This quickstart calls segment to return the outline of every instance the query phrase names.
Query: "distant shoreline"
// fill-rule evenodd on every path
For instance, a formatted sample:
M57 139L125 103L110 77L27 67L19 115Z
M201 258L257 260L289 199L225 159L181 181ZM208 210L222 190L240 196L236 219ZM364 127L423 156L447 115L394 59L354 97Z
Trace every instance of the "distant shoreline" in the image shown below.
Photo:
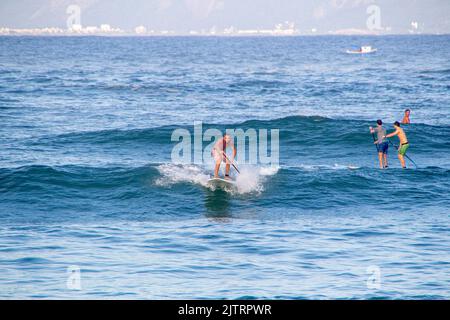
M116 38L190 38L284 38L307 37L382 37L403 36L408 37L431 36L450 36L450 33L437 34L433 33L409 34L402 33L402 34L325 34L307 34L285 35L248 34L237 35L211 35L207 34L203 35L177 34L155 34L151 35L123 34L54 34L56 35L48 34L0 34L0 37L22 37L63 38L80 38L93 37Z

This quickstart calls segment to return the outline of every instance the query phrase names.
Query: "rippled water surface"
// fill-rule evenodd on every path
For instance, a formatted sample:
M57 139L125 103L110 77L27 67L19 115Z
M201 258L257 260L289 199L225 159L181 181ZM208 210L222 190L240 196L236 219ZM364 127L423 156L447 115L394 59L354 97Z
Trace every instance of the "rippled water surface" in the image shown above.
M450 295L450 116L450 49L448 36L391 36L387 37L171 38L52 38L0 37L0 298L98 299L103 298L256 298L316 299L345 298L370 299L448 299ZM203 121L203 129L280 129L280 165L241 165L236 190L213 190L207 183L213 166L209 158L204 164L178 165L171 162L172 132L176 129L193 130L194 121ZM393 148L389 150L390 169L377 170L376 150L368 128L378 118L384 119L390 132L393 121L401 119L404 108L412 109L412 124L404 127L411 145L407 153L419 168L407 160L408 169L401 170ZM345 49L366 44L379 49L372 55L347 55ZM81 290L71 288L69 270L80 270Z

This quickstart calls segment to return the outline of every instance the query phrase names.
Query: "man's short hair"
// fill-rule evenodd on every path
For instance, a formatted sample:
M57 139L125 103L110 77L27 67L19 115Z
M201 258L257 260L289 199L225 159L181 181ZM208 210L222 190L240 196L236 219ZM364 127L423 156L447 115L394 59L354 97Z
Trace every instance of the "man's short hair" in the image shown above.
M376 121L378 125L382 125L382 120L379 119Z
M394 126L396 126L400 127L400 123L397 121L395 121L394 124Z

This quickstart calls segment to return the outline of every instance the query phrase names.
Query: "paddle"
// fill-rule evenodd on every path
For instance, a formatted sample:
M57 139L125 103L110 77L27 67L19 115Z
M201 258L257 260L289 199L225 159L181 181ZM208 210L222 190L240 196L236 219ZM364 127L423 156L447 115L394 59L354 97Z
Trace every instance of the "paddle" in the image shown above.
M227 156L223 150L222 152L225 158L233 167L240 175L240 172L236 166L234 165L233 161L230 160Z
M407 155L405 153L404 157L405 157L413 163L417 170L418 167L416 163ZM393 146L398 150L399 150L399 148L396 144L395 146L389 139L389 143Z

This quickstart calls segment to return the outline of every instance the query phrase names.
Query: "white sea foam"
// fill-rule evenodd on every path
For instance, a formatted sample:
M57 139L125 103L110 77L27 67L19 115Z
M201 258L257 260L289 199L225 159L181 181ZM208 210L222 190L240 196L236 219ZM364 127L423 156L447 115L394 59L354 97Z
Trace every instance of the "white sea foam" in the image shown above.
M250 166L246 167L242 167L240 170L241 173L236 176L237 191L242 194L255 192L258 193L264 191L264 184L269 176L275 175L278 171L280 167L265 167Z
M213 173L212 168L205 168L195 165L180 165L168 163L158 166L157 168L161 175L156 181L155 184L166 187L179 183L188 183L197 185L214 190L214 186L207 184ZM252 193L261 193L264 189L264 184L269 176L275 175L278 171L280 167L268 167L244 166L240 168L240 174L233 174L236 182L236 188L231 188L224 190L231 193L245 194Z
M210 176L204 172L201 167L194 165L185 165L167 164L163 164L157 167L157 168L161 175L161 177L157 179L155 183L160 186L168 186L179 183L189 183L201 185L208 188L208 181L210 178Z

